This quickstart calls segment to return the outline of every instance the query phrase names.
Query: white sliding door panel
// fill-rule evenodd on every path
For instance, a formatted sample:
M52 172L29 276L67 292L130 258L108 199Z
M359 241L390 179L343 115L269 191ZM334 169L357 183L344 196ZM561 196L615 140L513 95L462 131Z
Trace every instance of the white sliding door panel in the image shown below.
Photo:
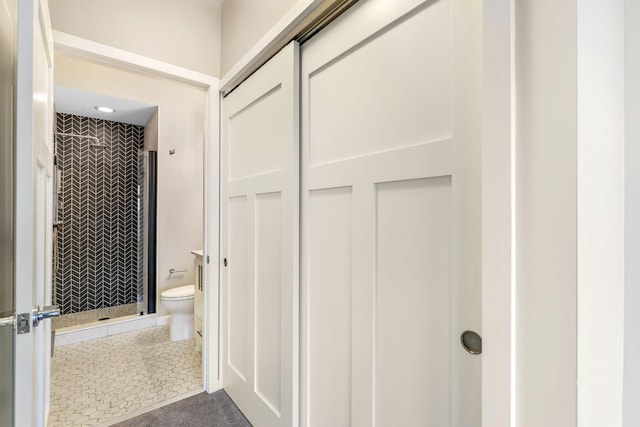
M265 141L265 135L285 135L287 121L280 117L280 107L288 100L282 90L281 85L277 85L259 98L234 115L229 120L229 137L233 139L234 143L229 149L229 180L234 181L240 178L259 175L273 171L279 171L282 165L281 150L283 141Z
M384 32L371 42L366 41L315 71L309 77L310 106L309 127L310 138L309 159L312 165L327 163L364 155L451 137L451 44L450 11L446 4L435 3L430 13L414 16ZM405 44L418 32L422 32L426 38L435 42L422 45L423 51L419 56ZM326 102L326 97L312 95L335 91L336 86L340 88L339 102ZM363 99L376 108L362 108ZM393 85L380 83L393 80Z
M299 170L298 85L299 72L298 45L294 42L286 47L222 101L222 151L221 155L222 191L221 273L222 279L222 385L253 425L278 427L291 426L297 423L298 356L299 204Z
M247 207L247 199L246 196L232 197L228 200L229 235L234 239L228 242L228 258L234 261L228 266L228 281L234 285L228 287L227 323L228 333L227 358L228 364L245 383L247 379L248 324L250 324L247 318L250 307L248 303L248 277L249 255L247 238L248 234Z
M280 192L256 195L256 227L255 234L256 238L255 287L255 370L255 390L276 414L280 414L281 373L282 369L280 362L282 355L281 342L281 297L282 243L281 239L282 229L281 199Z
M468 354L460 343L460 334L467 329L481 333L480 146L480 43L476 29L481 23L479 8L472 0L362 0L303 46L301 54L302 221L301 266L301 425L307 427L480 426L481 356Z
M449 388L450 283L450 177L438 177L377 184L376 235L375 319L375 412L376 426L449 426ZM398 399L398 390L402 390L404 398Z
M318 425L335 426L349 425L351 420L351 348L352 344L351 329L344 326L351 324L352 308L352 244L352 205L351 188L343 187L309 192L309 248L311 261L308 288L308 305L305 310L308 314L308 334L314 338L310 340L309 357L309 394L314 398L309 410Z

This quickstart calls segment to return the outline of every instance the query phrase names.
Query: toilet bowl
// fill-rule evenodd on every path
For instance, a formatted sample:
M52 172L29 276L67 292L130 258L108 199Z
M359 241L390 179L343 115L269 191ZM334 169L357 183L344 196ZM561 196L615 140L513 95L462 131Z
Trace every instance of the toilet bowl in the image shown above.
M171 314L170 329L170 337L171 341L178 341L192 338L194 329L194 284L173 288L162 291L160 300Z

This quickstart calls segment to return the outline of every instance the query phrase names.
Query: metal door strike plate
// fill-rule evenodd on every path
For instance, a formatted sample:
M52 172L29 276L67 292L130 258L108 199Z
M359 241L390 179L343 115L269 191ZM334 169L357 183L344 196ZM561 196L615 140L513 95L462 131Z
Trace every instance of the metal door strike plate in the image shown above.
M29 313L25 313L21 314L18 314L16 324L17 334L21 334L28 333L30 332L30 328L31 316Z

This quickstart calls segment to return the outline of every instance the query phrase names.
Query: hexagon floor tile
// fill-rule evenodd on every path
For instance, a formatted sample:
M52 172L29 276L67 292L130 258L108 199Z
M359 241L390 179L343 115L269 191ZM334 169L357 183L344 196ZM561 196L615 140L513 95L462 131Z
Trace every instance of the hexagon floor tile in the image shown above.
M94 426L107 424L112 420L149 408L154 408L163 402L173 400L182 395L190 395L202 389L202 365L201 352L197 350L193 339L175 342L170 342L168 326L160 326L83 342L56 348L52 362L50 415L49 426Z

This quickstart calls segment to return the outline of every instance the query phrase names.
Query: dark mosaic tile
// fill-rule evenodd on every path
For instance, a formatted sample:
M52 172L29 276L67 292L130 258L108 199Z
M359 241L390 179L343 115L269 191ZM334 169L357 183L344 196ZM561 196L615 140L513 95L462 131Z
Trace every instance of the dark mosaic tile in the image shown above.
M142 185L144 177L142 154L140 150L144 143L144 128L139 126L65 114L58 114L56 128L58 133L71 133L95 136L110 147L103 149L93 148L89 140L63 136L57 137L57 154L61 175L61 193L59 197L59 216L64 225L58 231L59 268L56 274L55 303L60 304L63 314L133 303L137 302L138 293L142 288L143 235L139 226L142 222L142 213L137 211L138 187Z

